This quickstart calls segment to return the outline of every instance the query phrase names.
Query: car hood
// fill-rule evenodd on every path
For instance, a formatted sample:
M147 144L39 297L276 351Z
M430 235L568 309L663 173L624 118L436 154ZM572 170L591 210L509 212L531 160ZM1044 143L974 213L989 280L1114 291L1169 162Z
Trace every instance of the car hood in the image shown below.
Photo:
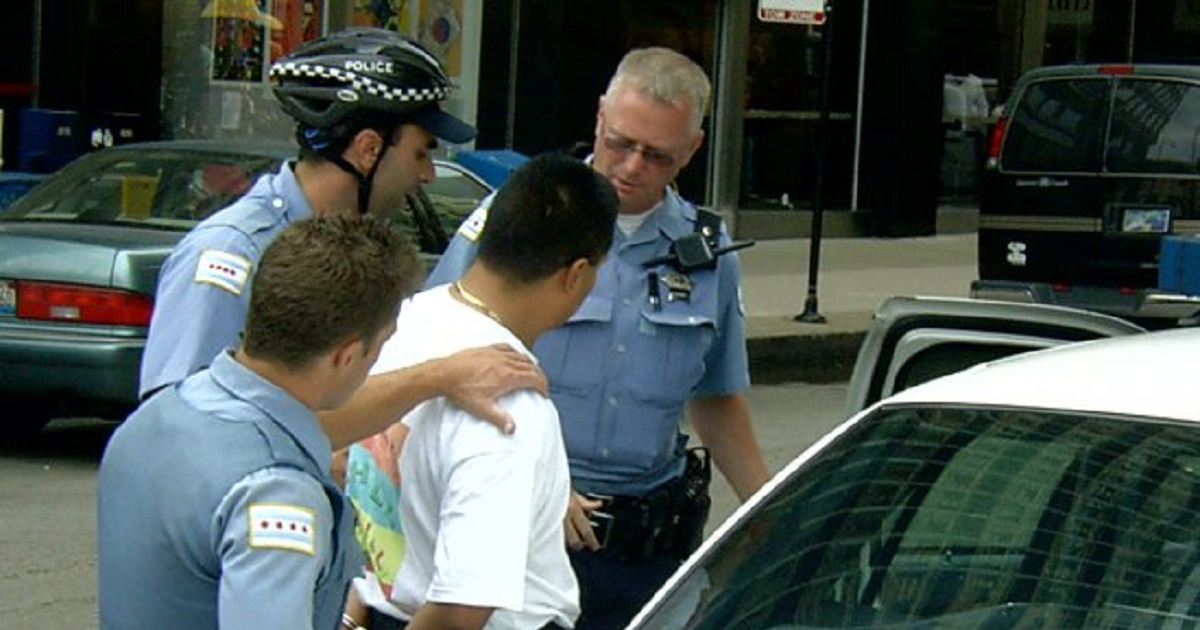
M125 226L59 224L40 222L0 222L0 278L39 280L118 288L153 294L156 285L159 269L173 246L182 236L182 232L143 229Z

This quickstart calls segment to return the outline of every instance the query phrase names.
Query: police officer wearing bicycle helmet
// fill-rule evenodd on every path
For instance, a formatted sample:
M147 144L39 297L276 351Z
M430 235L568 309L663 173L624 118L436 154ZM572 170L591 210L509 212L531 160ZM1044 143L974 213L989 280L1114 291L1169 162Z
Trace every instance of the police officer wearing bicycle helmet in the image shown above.
M454 143L469 142L475 135L475 128L441 110L439 104L448 97L452 84L436 58L416 43L388 30L355 28L306 43L273 65L269 73L282 108L297 121L298 160L283 164L277 173L262 176L243 198L201 222L176 245L160 272L155 306L141 368L139 392L143 399L208 365L222 351L237 344L248 306L251 279L263 250L286 225L305 218L374 213L403 204L404 196L435 177L433 154L438 138ZM373 381L384 381L366 408L356 407L353 400L340 412L362 417L359 423L325 423L335 449L384 429L402 411L429 397L448 395L499 425L511 425L511 420L494 405L493 397L517 387L545 387L541 373L510 351L483 350L420 371L373 377L363 389L371 390ZM483 391L466 389L473 377L489 381Z

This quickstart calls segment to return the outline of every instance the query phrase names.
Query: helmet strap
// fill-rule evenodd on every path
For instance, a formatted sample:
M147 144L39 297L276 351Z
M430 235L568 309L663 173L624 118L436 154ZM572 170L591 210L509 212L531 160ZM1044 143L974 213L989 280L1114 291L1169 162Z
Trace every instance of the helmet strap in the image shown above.
M368 210L370 193L375 172L378 166L378 159L366 175L363 174L345 159L339 155L329 155L327 154L322 157L356 178L358 184L357 188L358 208L360 215L366 215Z
M367 216L369 209L369 204L371 195L373 188L373 182L377 171L390 143L385 142L372 166L366 175L359 178L358 195L358 207L360 216Z
M327 140L328 136L323 137L318 143L313 140L323 135L323 130L309 127L298 127L297 139L304 145L309 147L322 157L356 178L358 184L357 197L358 210L360 215L364 216L368 213L374 178L381 162L390 145L390 133L386 133L378 128L370 125L363 128L372 128L380 135L383 140L382 148L367 173L363 174L360 170L343 158L339 151L347 144L343 142L332 142Z

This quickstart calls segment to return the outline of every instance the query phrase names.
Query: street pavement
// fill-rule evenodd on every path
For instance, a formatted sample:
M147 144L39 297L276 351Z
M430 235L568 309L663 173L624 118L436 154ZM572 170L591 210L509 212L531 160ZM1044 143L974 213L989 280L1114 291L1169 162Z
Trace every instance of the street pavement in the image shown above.
M812 241L807 238L758 240L755 245L740 251L743 299L747 318L747 342L753 383L764 384L797 381L820 383L844 381L849 377L859 345L871 321L871 315L883 300L892 295L913 295L967 297L970 283L975 278L976 236L974 230L923 237L899 238L821 238L816 280L816 311L826 323L795 322L795 317L804 312L809 285L809 264Z

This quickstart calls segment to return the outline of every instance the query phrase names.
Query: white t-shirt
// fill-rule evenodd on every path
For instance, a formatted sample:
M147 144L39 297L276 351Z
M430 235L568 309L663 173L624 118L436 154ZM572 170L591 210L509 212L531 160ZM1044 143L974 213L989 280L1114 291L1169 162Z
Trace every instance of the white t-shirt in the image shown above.
M514 419L518 428L511 437L440 398L421 403L403 419L410 429L399 459L401 478L400 514L407 544L405 557L393 585L392 601L409 618L425 600L497 608L485 628L537 629L551 622L571 628L579 614L577 582L567 556L563 527L570 494L569 470L557 412L551 400L533 391L518 391L498 401ZM373 372L387 371L471 347L503 342L533 356L511 332L487 316L454 299L445 284L413 296L401 307L396 334L385 344Z

